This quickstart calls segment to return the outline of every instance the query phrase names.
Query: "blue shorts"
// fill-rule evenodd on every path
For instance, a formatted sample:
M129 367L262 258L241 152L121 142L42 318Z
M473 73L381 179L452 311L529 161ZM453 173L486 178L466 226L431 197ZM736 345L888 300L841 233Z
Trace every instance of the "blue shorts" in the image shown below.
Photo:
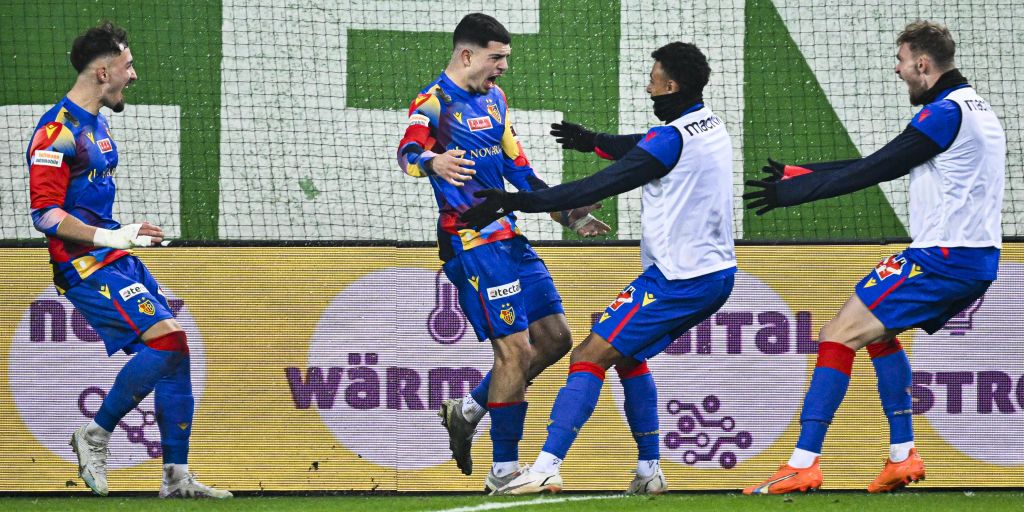
M169 305L158 284L143 263L137 257L128 255L120 258L93 273L83 281L67 290L65 296L83 316L104 342L108 356L122 349L133 353L130 345L139 340L142 334L156 323L173 317Z
M591 331L607 340L621 354L639 361L643 361L660 353L676 338L720 309L730 296L734 283L735 267L690 279L668 280L655 265L651 265L617 296L594 325Z
M560 296L556 290L547 268L539 257L522 236L511 239L489 243L461 253L447 262L442 267L447 277L457 288L461 308L480 341L497 339L528 329L529 323L549 315L564 313Z
M913 261L904 252L882 259L875 269L862 279L855 288L856 294L886 329L895 330L919 327L933 335L949 320L983 295L990 285L991 281L960 279L928 271Z

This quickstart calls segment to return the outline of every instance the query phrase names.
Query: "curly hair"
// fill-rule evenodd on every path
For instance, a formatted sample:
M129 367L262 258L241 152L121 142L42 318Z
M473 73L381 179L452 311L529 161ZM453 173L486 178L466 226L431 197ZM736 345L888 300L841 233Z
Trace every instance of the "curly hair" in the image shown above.
M709 79L710 73L710 67L704 54L694 45L690 43L672 42L655 50L651 55L659 63L670 79L680 84L683 91L691 95L701 94Z

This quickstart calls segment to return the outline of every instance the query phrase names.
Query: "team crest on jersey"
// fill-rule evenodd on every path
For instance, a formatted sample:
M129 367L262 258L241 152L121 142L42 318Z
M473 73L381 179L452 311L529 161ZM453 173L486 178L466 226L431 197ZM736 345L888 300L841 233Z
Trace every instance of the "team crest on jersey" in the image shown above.
M881 281L892 275L901 275L906 262L905 258L901 256L890 256L883 260L876 266L875 271Z
M97 145L100 149L102 153L108 153L113 150L113 146L111 141L108 137L97 141Z
M138 304L138 308L139 312L147 315L151 316L155 315L155 306L148 298L144 298L139 300Z
M607 307L613 311L617 311L621 305L633 302L633 297L635 290L634 286L629 286L618 294L617 298Z
M501 123L502 119L500 112L496 104L490 104L487 106L487 110L490 116L494 118L496 122Z
M502 309L500 311L500 318L508 325L512 325L515 320L515 314L511 304L506 303L502 305Z
M489 129L493 126L489 117L478 117L468 119L467 124L471 131L477 131Z

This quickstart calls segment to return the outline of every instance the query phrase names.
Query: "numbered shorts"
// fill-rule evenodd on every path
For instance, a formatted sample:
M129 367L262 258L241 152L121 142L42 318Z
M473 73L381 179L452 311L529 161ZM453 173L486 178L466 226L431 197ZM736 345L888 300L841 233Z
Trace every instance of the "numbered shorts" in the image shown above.
M855 289L857 296L886 328L894 330L919 327L932 335L944 326L946 322L982 296L992 283L987 281L954 278L926 270L912 260L903 252L884 259L866 276L858 283Z
M447 278L457 287L460 306L480 341L497 339L528 329L529 323L549 315L564 313L560 297L555 288L547 268L523 237L489 243L463 252L442 266Z
M731 293L734 282L735 267L690 279L678 280L668 280L655 265L651 265L637 278L620 292L592 328L593 332L608 341L619 352L638 361L643 361L663 351L673 340L713 314L724 305Z
M130 346L139 339L143 333L159 321L173 318L170 307L158 284L143 263L136 257L129 255L118 259L96 271L80 283L67 290L65 296L83 316L104 342L108 356L120 350L133 351Z

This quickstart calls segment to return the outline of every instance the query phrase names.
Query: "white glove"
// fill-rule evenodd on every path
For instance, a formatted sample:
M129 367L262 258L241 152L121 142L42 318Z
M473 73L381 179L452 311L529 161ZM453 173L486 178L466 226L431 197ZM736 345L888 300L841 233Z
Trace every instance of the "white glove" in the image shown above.
M134 247L148 247L153 245L151 236L138 234L142 224L127 224L116 230L110 230L101 228L97 228L93 241L93 245L98 246L109 247L117 249L130 249Z

